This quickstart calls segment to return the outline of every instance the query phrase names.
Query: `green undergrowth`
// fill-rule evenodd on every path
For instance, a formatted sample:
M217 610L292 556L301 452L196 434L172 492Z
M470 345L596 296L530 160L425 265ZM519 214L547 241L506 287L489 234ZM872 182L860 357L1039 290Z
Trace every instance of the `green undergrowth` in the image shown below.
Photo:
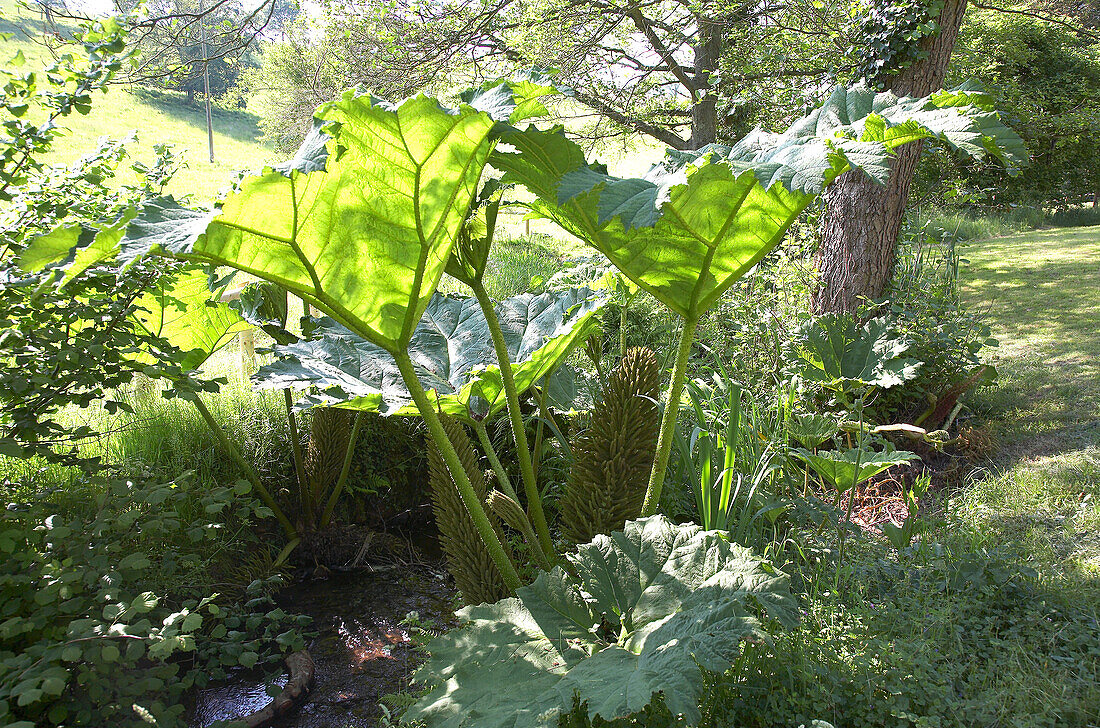
M167 473L193 469L202 481L222 481L243 476L230 459L220 452L212 433L193 405L186 401L162 398L158 392L138 393L137 413L127 425L104 441L107 461L117 463L139 463ZM290 473L289 437L284 406L277 393L255 392L246 387L234 387L208 399L208 406L232 442L241 443L246 457L266 475L277 480Z
M78 443L82 456L101 458L105 464L127 470L171 477L181 472L192 471L200 483L228 483L243 476L239 469L219 448L212 433L193 405L188 400L163 398L161 385L141 377L118 397L135 410L131 413L108 413L101 407L71 408L64 413L67 424L89 426L102 434ZM277 393L254 391L244 383L232 383L213 395L206 395L203 399L231 441L242 445L248 458L268 475L279 475L289 468L287 448L289 443L284 406ZM77 472L37 459L2 458L0 469L10 479L53 486L71 482ZM229 368L230 358L225 356L224 366Z
M1047 580L1028 565L1017 543L972 550L962 538L945 543L926 538L923 545L899 556L879 544L867 544L847 569L841 588L834 591L815 583L821 572L809 570L802 626L796 631L779 635L773 646L760 650L760 658L716 681L711 699L711 725L791 726L817 719L848 726L1088 726L1095 723L1100 702L1100 632L1096 600ZM958 532L960 524L952 520L942 533Z
M999 443L998 455L974 462L975 472L967 486L938 494L915 546L900 553L878 537L860 536L846 556L837 582L836 537L832 530L802 529L788 533L784 564L800 593L802 623L795 629L777 633L772 645L746 646L744 658L726 675L706 675L701 726L795 726L822 719L838 726L1094 726L1100 723L1100 440L1096 326L1100 282L1090 278L1089 261L1100 259L1100 237L1085 229L1036 232L968 246L962 276L965 304L981 312L1001 344L994 359L1001 379L971 399L960 416L966 427L983 429ZM137 412L95 444L112 462L163 474L194 470L199 483L231 483L238 475L217 449L190 405L137 386L127 395ZM741 362L743 377L763 380L776 366L780 343L763 323L769 311L797 307L804 289L793 272L783 273L785 298L775 298L757 282L732 292L724 314L710 322L709 355ZM237 347L227 347L211 369L232 382L207 400L217 419L271 477L290 477L281 399L253 393L240 380ZM532 278L551 276L568 258L551 240L509 241L500 246L491 280L498 296L523 291ZM189 579L229 580L233 575L217 562L240 535L230 534L195 560ZM665 336L664 328L646 316L645 300L636 300L628 321L630 338ZM684 725L658 700L642 715L601 725ZM53 493L74 503L93 494L71 488ZM45 467L34 476L41 487L59 475ZM562 726L586 726L576 710L562 718ZM87 410L79 417L107 417Z
M801 536L812 561L786 564L801 595L801 622L795 630L777 631L771 644L745 645L742 657L727 674L706 676L701 726L792 727L823 720L834 726L886 727L1063 726L1090 728L1100 716L1100 582L1056 577L1034 566L1029 542L982 537L983 524L961 511L945 519L917 545L900 553L881 541L866 538L844 559L839 586L835 586L835 546L806 533ZM585 723L575 710L561 726L647 726L651 728L687 725L657 703L651 710L622 721Z
M1100 268L1100 233L1089 228L1033 232L967 245L959 278L963 305L980 316L1001 344L987 357L999 370L998 382L967 397L959 426L993 441L994 449L955 461L961 473L970 473L960 484L932 493L920 519L922 532L911 547L898 552L881 537L863 534L851 540L838 576L836 535L829 529L797 528L787 534L783 563L801 596L802 622L796 629L778 632L772 644L745 647L744 656L727 674L709 676L703 699L703 726L800 726L819 720L838 726L988 727L1001 726L1093 728L1100 724L1100 406ZM645 714L603 725L684 726L658 701ZM743 337L726 338L742 356L749 352ZM561 725L589 726L576 710Z
M768 659L717 680L711 704L714 725L797 725L815 718L850 726L1094 726L1100 724L1100 374L1100 268L1100 232L1083 228L1030 233L971 245L960 277L964 303L979 309L1001 343L993 360L1001 376L995 387L978 391L964 426L984 429L1000 445L996 455L979 462L968 484L946 495L925 522L928 530L913 549L899 554L878 539L866 540L847 567L840 589L830 588L834 565L827 559L815 567L796 569L805 586L803 623L797 631L780 635Z
M967 254L971 262L963 278L965 298L973 305L988 306L995 334L1002 342L994 362L1001 374L998 386L977 398L975 418L1000 445L999 452L985 465L987 473L959 497L959 503L1001 538L1022 542L1047 574L1094 582L1100 578L1100 456L1100 302L1100 234L1087 228L1030 233L976 245Z

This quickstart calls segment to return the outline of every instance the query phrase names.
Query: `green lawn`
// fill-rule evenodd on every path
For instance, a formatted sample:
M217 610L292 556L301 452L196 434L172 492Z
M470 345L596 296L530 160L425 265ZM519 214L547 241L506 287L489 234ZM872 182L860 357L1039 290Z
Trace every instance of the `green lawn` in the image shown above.
M988 320L1001 344L993 360L1001 376L997 388L978 397L979 413L988 419L987 427L1000 444L1000 454L988 465L989 475L975 483L962 500L962 505L987 521L992 533L1026 542L1035 561L1052 577L1068 577L1100 595L1100 310L1100 229L1072 228L1027 233L973 244L965 253L970 262L961 273L965 301L988 310Z
M209 163L204 106L200 104L188 105L183 94L118 85L93 99L93 111L87 117L74 114L61 123L69 132L58 140L47 162L61 164L72 163L94 149L101 137L123 138L134 132L137 140L129 146L131 159L149 162L154 159L153 146L167 142L183 153L186 164L167 189L176 196L191 195L197 201L208 201L230 182L235 170L258 168L279 158L272 149L261 143L257 117L243 110L213 108L215 163ZM1 0L0 32L13 33L9 40L0 42L0 56L6 64L21 51L25 62L23 72L36 70L51 62L52 55L66 50L48 48L43 40L41 21L31 12L18 7L10 0ZM119 177L123 182L132 181L134 175L127 170Z

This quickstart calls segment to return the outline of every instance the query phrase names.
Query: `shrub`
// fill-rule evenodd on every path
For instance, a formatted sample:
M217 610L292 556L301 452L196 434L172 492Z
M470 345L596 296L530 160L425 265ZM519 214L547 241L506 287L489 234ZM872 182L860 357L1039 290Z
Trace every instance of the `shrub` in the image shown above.
M938 403L957 386L974 386L994 380L996 374L990 366L970 385L962 384L983 365L982 354L987 348L998 346L980 312L966 307L962 302L958 287L958 274L963 246L953 237L939 243L922 229L908 233L900 245L894 279L888 294L890 317L898 332L909 340L907 355L921 362L914 378L903 386L885 393L875 404L876 410L888 420L915 421L933 405ZM928 423L936 427L943 425L941 421Z
M48 233L59 225L117 224L123 210L158 194L176 166L169 150L160 146L154 165L133 164L140 184L110 188L107 184L126 156L125 141L107 141L73 166L47 168L40 158L49 150L65 115L89 112L92 92L102 89L123 63L124 37L116 20L106 20L90 25L81 36L85 53L67 53L42 73L3 71L5 147L0 154L0 257L0 324L5 329L0 369L0 452L32 477L3 480L1 492L8 507L0 516L0 724L30 728L36 725L183 725L181 695L236 666L253 667L303 644L294 621L259 595L238 608L205 591L207 569L222 538L262 551L254 531L257 520L272 513L251 500L249 483L194 488L188 474L165 483L145 473L129 478L101 464L99 454L84 447L96 427L69 416L73 408L97 403L110 415L134 409L118 392L140 372L182 380L184 355L142 326L138 313L154 298L149 292L179 267L172 263L140 263L125 269L103 264L98 248L76 254L74 268L63 275L48 264L67 258L67 246L58 247ZM51 493L36 486L47 480L30 471L49 462L48 476L76 475L78 479ZM159 362L148 359L150 349L165 354ZM216 384L193 383L195 389L216 388ZM27 245L39 235L35 254ZM260 581L254 591L273 587Z
M170 483L148 483L98 476L83 486L98 494L83 512L57 512L31 494L7 492L4 499L30 495L34 501L11 504L0 517L0 720L4 725L145 726L151 719L164 726L184 725L182 697L187 690L226 677L229 667L277 664L281 654L303 647L299 619L292 618L258 593L240 609L198 589L181 588L203 569L204 543L219 537L228 520L248 527L264 508L247 496L250 486L245 482L196 492L187 475ZM253 591L266 585L256 582Z
M792 237L767 256L747 275L732 286L701 322L699 340L706 345L708 356L701 360L709 369L716 360L733 371L735 378L755 394L762 395L772 389L778 381L785 344L810 314L809 292L813 280L807 262L811 254L811 241L803 237Z

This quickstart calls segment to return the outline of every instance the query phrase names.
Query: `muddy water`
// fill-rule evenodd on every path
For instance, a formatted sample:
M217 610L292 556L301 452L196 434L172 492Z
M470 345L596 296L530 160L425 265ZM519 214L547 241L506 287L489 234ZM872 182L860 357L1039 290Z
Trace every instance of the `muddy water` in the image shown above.
M414 565L374 572L338 574L328 579L298 583L281 592L275 599L289 612L311 615L317 635L307 647L316 664L315 685L307 701L296 713L276 724L280 728L363 728L376 726L381 715L379 697L404 690L418 662L407 628L400 624L410 612L416 612L422 622L443 626L453 624L452 592L439 566ZM204 728L214 721L235 718L266 706L268 700L263 682L244 680L200 694L191 727Z

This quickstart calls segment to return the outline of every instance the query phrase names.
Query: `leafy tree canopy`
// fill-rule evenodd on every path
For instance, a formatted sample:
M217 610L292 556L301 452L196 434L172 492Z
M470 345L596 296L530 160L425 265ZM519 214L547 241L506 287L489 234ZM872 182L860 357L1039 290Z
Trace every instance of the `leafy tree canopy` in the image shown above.
M1017 178L1008 180L982 164L961 165L944 157L933 158L924 175L934 178L954 177L986 201L997 203L1053 201L1064 205L1100 194L1100 47L1090 36L1072 31L1061 24L1020 15L1008 15L992 12L975 12L963 28L953 58L949 79L972 78L989 89L1005 119L1023 138L1034 163Z

